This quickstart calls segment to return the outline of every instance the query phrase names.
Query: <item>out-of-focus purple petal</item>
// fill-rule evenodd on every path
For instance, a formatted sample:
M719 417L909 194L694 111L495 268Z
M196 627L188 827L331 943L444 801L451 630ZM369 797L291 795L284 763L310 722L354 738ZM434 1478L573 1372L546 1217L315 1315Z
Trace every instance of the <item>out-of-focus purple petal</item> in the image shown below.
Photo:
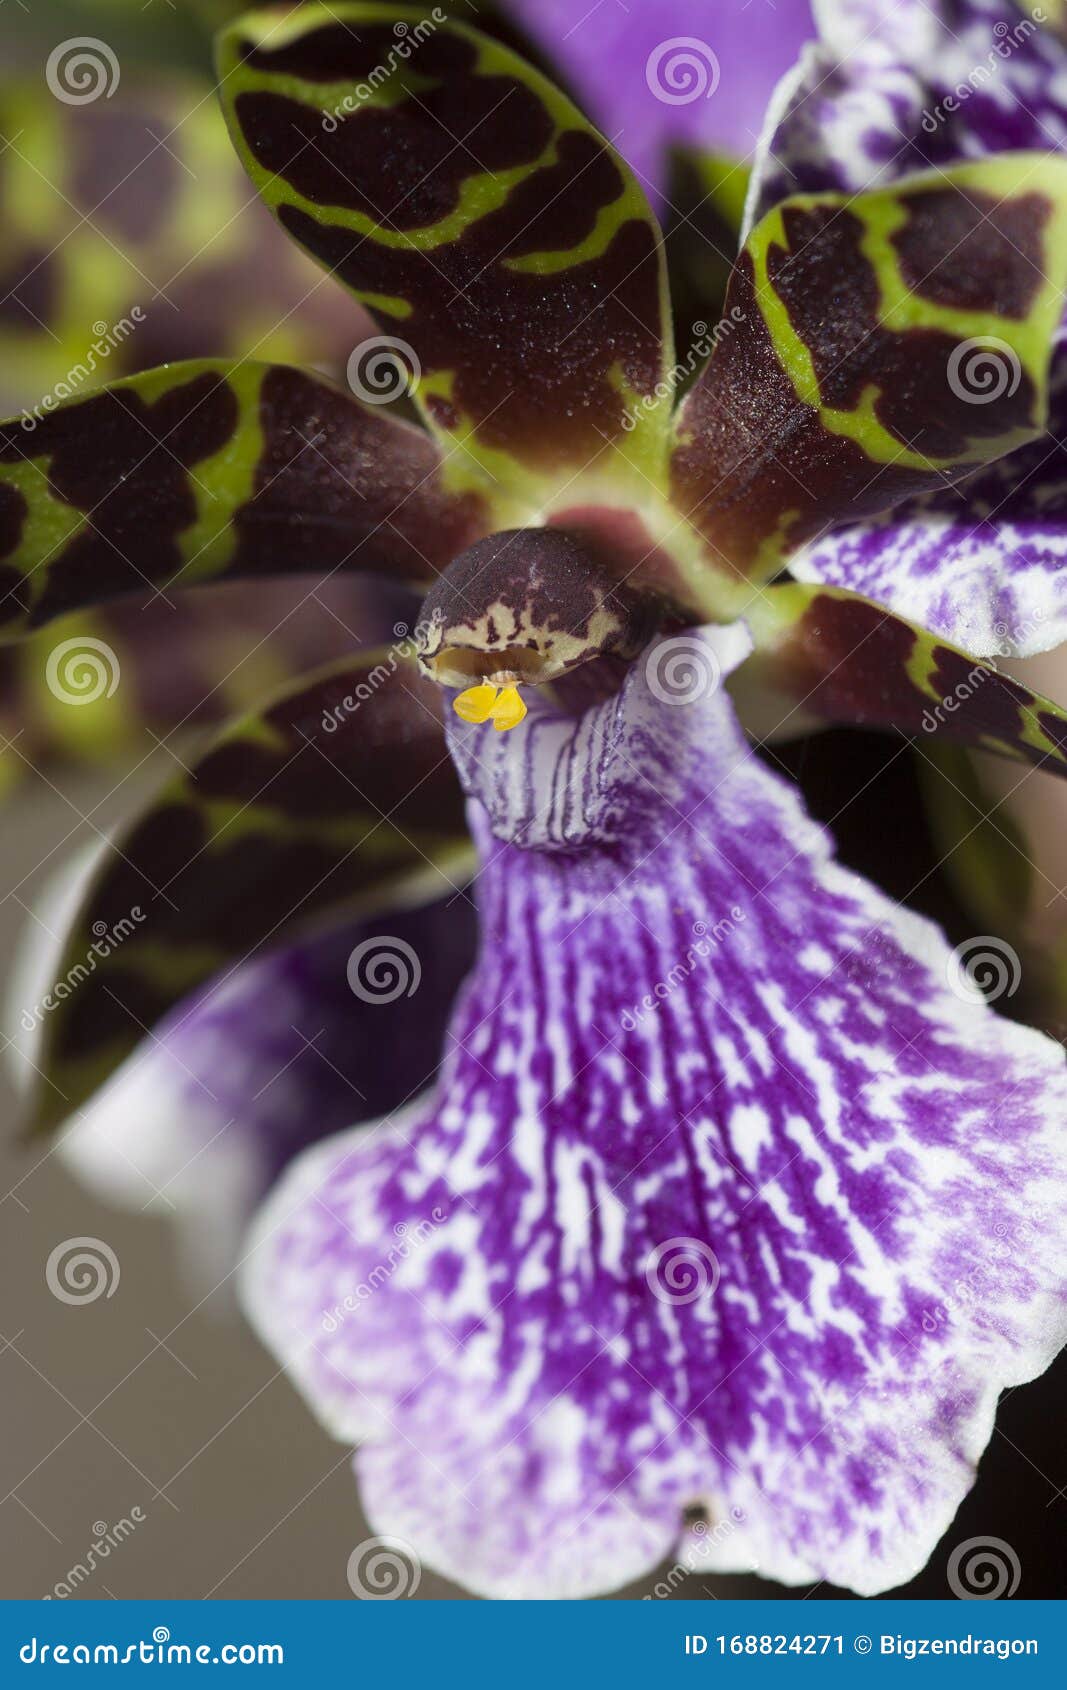
M587 8L567 0L507 0L507 10L560 70L585 108L631 165L654 200L663 196L668 145L675 143L724 151L742 159L751 154L760 133L765 108L777 81L814 33L809 0L672 0L604 0Z
M338 1437L367 1440L356 1462L370 1521L470 1588L496 1596L580 1596L606 1591L647 1570L682 1537L684 1509L702 1509L718 1562L794 1582L826 1578L869 1594L902 1583L921 1567L972 1482L1000 1389L1043 1370L1065 1336L1066 1075L1058 1046L993 1014L936 929L839 867L791 788L749 752L718 682L745 650L736 630L659 640L631 670L621 692L574 720L538 696L523 727L501 737L458 728L452 736L482 853L480 958L457 1007L437 1093L367 1134L318 1145L294 1165L257 1222L244 1290L251 1316Z
M321 1137L395 1108L433 1083L453 998L474 954L474 914L468 899L459 898L390 915L292 945L233 970L171 1012L71 1124L61 1140L61 1155L77 1175L107 1200L130 1208L174 1211L182 1246L200 1285L208 1290L231 1270L241 1228L273 1179L297 1152Z

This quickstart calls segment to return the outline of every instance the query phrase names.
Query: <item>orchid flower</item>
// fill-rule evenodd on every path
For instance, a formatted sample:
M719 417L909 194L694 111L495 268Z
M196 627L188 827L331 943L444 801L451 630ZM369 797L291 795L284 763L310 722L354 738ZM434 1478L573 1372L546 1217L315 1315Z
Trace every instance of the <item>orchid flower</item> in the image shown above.
M31 1005L39 1130L76 1115L96 1148L116 1131L131 1150L154 1093L136 1064L171 1086L192 1032L213 1034L184 1080L224 1075L234 1029L268 1009L315 1065L315 1008L349 944L350 1042L371 1063L384 1002L438 1012L415 988L448 946L449 900L477 851L478 956L450 1011L440 1069L427 1091L416 1059L391 1076L386 1117L309 1145L277 1179L243 1249L242 1293L253 1322L355 1462L370 1522L478 1593L591 1596L648 1571L696 1526L711 1532L715 1565L878 1592L920 1569L972 1482L1001 1390L1039 1374L1066 1336L1067 1074L1059 1046L992 1013L937 930L834 862L830 841L747 741L723 682L746 668L791 709L913 733L938 709L948 736L1055 770L1067 767L1067 714L945 638L841 586L783 578L838 527L962 482L1041 435L1067 270L1067 164L1035 146L913 173L873 189L764 196L737 261L710 357L675 357L658 227L630 170L571 102L509 49L463 24L377 4L312 5L245 15L219 37L221 95L237 151L276 219L388 329L373 350L406 370L421 427L387 414L366 371L359 404L313 373L206 360L150 372L54 412L28 445L15 424L0 433L1 612L8 635L140 586L362 569L428 587L411 646L308 676L228 730L125 831L93 873L52 973L52 1002ZM980 405L956 378L974 342L994 337L1018 377ZM339 1112L329 1080L265 1153L260 1183Z

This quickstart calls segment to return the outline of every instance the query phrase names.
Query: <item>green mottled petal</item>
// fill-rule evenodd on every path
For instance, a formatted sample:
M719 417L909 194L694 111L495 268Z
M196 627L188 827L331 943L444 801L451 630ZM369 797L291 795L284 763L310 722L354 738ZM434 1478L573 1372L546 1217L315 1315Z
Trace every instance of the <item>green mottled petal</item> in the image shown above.
M75 608L119 597L247 576L370 570L425 583L485 529L477 494L451 495L442 484L440 452L422 431L358 404L318 377L282 366L201 361L151 371L50 411L31 428L25 418L0 425L0 637L11 637Z
M353 346L371 330L342 296L284 236L248 189L247 179L233 149L209 82L193 78L141 77L121 54L121 79L112 96L81 104L65 104L48 90L43 73L39 74L0 84L0 205L4 218L0 254L0 413L86 393L99 385L167 361L203 356L253 355L262 360L343 366Z
M40 1084L34 1119L38 1130L53 1125L83 1103L169 1008L200 983L282 939L339 918L441 895L465 877L467 865L464 801L443 741L440 690L417 676L407 659L388 653L349 660L302 681L258 714L248 715L218 736L188 772L175 777L107 849L68 937L50 1000L28 1010L41 1029Z
M753 676L783 701L783 719L792 711L833 723L891 729L932 741L955 740L999 755L1043 766L1051 773L1067 776L1067 711L998 671L992 663L973 658L867 600L840 590L791 583L764 590L745 613L754 637Z
M951 483L1039 434L1046 418L1048 357L1067 282L1067 159L1019 152L909 178L894 188L849 198L836 194L799 195L767 213L749 237L731 280L727 315L732 324L679 416L673 483L675 501L701 531L717 562L730 572L766 579L797 546L842 520L863 518L914 494Z
M289 233L348 286L402 348L416 402L442 439L465 450L452 460L451 473L460 480L486 470L511 490L513 524L554 503L618 486L664 489L669 402L657 402L657 386L670 362L662 239L642 193L623 162L563 94L508 48L459 22L438 23L415 8L342 3L306 5L286 16L267 10L249 13L221 34L218 59L222 98L238 150L261 194Z
M183 734L220 724L254 707L297 675L393 638L414 615L412 594L385 588L379 580L340 575L329 583L310 583L298 577L230 583L169 599L158 596L146 603L130 598L96 610L75 612L36 631L31 637L0 646L0 734L14 741L6 758L0 750L0 797L21 778L57 763L106 764L147 754L159 735Z

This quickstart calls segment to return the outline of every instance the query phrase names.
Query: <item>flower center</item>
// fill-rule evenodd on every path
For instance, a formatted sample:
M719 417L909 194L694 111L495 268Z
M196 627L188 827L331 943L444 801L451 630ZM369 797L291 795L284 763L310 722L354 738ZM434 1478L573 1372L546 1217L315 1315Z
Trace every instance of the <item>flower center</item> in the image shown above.
M484 538L454 560L427 597L420 621L418 656L423 672L444 686L462 688L453 706L463 721L490 722L501 732L518 725L527 714L518 687L551 681L602 655L632 656L645 643L654 613L649 601L619 586L604 563L584 542L563 530L548 527L504 531Z

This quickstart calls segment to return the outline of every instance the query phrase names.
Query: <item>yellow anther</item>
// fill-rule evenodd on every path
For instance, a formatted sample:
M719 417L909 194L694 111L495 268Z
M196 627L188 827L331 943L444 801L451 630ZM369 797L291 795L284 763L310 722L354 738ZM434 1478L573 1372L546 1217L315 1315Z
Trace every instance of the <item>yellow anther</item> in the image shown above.
M462 720L475 724L481 724L489 719L494 710L499 689L493 684L483 683L466 689L453 700L453 709Z
M517 687L510 685L500 688L493 683L485 682L462 691L453 701L453 708L463 721L479 724L492 720L496 731L506 731L518 725L528 712Z
M517 726L526 716L527 708L517 687L510 685L504 687L492 707L490 714L496 731L507 731Z

